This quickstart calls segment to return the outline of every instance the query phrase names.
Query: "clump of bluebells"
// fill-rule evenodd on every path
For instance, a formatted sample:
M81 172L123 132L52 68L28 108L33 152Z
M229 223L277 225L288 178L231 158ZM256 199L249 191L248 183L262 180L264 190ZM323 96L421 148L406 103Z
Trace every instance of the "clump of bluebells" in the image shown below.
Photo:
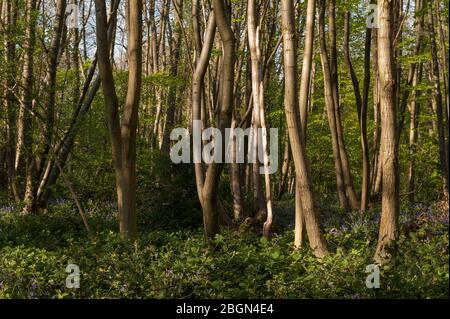
M279 227L272 239L267 240L251 230L243 232L225 231L211 244L205 243L201 227L183 230L161 228L145 229L136 242L125 241L117 233L117 222L110 213L92 203L87 208L90 223L94 226L94 236L89 238L77 213L70 205L65 203L50 208L49 213L32 216L20 216L15 208L0 214L0 298L369 298L449 298L448 220L438 212L415 207L402 217L401 236L395 261L380 270L380 289L369 289L366 285L366 266L372 264L377 235L376 212L370 212L363 216L359 214L347 214L333 220L324 218L325 231L331 254L319 262L307 247L295 251L292 246L293 234L292 229ZM65 269L70 263L79 266L80 289L68 289L66 283L69 274Z

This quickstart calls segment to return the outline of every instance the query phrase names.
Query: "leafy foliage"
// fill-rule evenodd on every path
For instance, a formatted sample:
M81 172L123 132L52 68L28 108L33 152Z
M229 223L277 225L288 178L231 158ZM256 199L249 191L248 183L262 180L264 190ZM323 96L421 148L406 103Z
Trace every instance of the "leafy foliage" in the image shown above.
M284 298L448 298L449 263L448 256L448 228L442 221L423 217L432 216L428 210L405 212L404 220L413 221L414 228L407 221L399 245L399 253L395 263L381 270L380 289L368 289L365 284L366 266L373 263L372 259L376 233L376 212L363 219L355 215L350 215L341 220L328 220L328 240L335 251L329 256L318 262L308 249L292 250L293 233L289 230L280 231L271 241L249 232L241 233L226 231L209 244L204 241L203 233L200 228L183 231L154 230L143 233L135 243L124 240L114 230L116 222L107 210L92 206L89 210L89 218L92 225L96 225L94 238L87 238L77 213L67 203L52 207L47 215L24 217L15 212L1 212L0 221L0 298ZM81 289L69 289L65 288L66 266L70 263L78 264L81 271Z

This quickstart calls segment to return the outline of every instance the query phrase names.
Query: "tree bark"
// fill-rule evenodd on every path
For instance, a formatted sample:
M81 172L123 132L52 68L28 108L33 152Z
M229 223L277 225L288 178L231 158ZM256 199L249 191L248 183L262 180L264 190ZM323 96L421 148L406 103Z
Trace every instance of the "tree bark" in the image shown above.
M399 204L399 183L398 160L398 151L396 121L397 121L395 99L396 83L394 75L394 53L392 37L393 33L393 3L389 0L378 0L378 15L379 19L378 40L378 65L380 82L381 126L382 124L381 137L382 185L382 210L380 224L378 243L375 255L375 259L378 263L382 263L387 259L392 257L394 247L399 235L398 228Z
M360 209L363 213L367 208L368 197L370 185L370 169L368 143L367 136L367 113L368 95L370 83L370 58L371 36L371 29L366 27L365 47L364 70L364 81L363 98L361 95L359 83L351 61L349 45L350 27L350 12L346 11L344 14L344 60L349 70L353 86L358 117L360 128L360 134L362 157L362 170L361 193L361 202Z
M449 183L448 178L449 180L448 163L448 151L445 133L443 109L442 96L439 71L439 62L437 54L437 49L434 23L433 6L430 0L428 11L431 58L431 78L434 87L432 95L432 102L437 118L437 127L439 151L440 163L445 195L448 195Z
M329 128L330 126L332 144L335 167L337 187L337 192L341 207L346 211L350 211L348 200L345 191L344 179L341 156L339 146L339 142L337 130L336 115L332 84L332 78L325 38L325 30L324 32L325 24L324 18L325 12L325 0L320 0L319 17L319 29L320 53L322 66L324 77L324 88L325 102L328 116Z
M24 46L22 89L22 99L18 122L18 148L16 152L16 169L20 157L21 145L23 145L23 149L25 161L26 179L25 183L24 206L22 213L26 214L35 212L36 206L36 200L34 191L36 180L36 165L33 153L33 131L31 113L33 110L33 104L34 59L36 32L36 20L35 16L36 10L36 0L27 0L26 5L26 24Z
M332 92L336 122L336 128L339 145L339 150L341 161L344 184L346 194L350 207L354 210L358 210L360 206L354 188L352 175L350 170L348 156L343 135L343 131L340 110L340 106L339 89L338 85L339 81L338 76L337 50L336 39L335 10L335 0L329 0L328 11L329 26L330 52L330 62L331 82Z
M298 118L299 106L298 108L297 73L297 67L294 11L294 4L292 0L281 0L281 20L283 39L283 48L284 68L285 80L284 78L285 91L284 102L287 122L297 180L301 192L302 198L301 204L310 245L315 255L319 258L323 257L328 254L327 245L325 240L321 233L314 199L313 188L310 175L308 168L308 162L306 156L301 127ZM294 245L299 246L298 242Z
M110 136L115 173L121 233L132 240L137 236L136 205L136 178L135 174L136 158L136 135L138 115L138 109L140 98L142 66L142 1L127 1L128 42L128 63L129 71L127 95L121 123L119 112L119 104L115 88L112 67L109 57L110 52L108 43L106 11L105 0L95 0L96 9L97 31L96 30L98 51L97 53L99 68L104 96L105 108Z

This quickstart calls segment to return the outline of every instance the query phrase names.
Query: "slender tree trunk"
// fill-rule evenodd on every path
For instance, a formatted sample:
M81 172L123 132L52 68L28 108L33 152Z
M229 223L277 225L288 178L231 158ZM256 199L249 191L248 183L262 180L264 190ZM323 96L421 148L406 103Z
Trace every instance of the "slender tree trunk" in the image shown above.
M266 196L264 204L267 214L267 218L264 224L263 232L264 236L269 237L273 220L272 204L272 200L267 149L267 129L265 124L264 99L264 83L262 71L262 63L260 42L259 37L260 23L258 20L256 9L256 0L248 0L248 36L250 52L252 64L252 83L254 123L254 147L253 151L255 155L258 153L258 147L262 147L265 182L265 186ZM260 171L258 163L255 163L256 172L255 176L258 180ZM262 134L261 139L258 136L259 134L257 129L262 128ZM263 145L258 145L260 140L262 140Z
M175 8L180 15L175 14L176 24L174 31L172 35L171 58L171 63L170 76L175 77L178 75L178 68L180 55L181 39L182 16L181 15L183 11L183 0L172 0ZM168 105L166 117L166 123L164 129L163 136L162 145L161 149L164 154L169 154L170 150L170 131L173 127L175 118L176 100L177 88L173 85L169 88L168 99Z
M281 0L281 19L283 39L283 47L284 69L285 79L284 83L285 87L285 95L284 100L287 123L296 173L297 181L298 182L302 197L301 203L310 245L315 255L320 258L328 254L327 245L325 240L321 233L315 204L312 184L307 161L301 128L298 118L299 107L298 104L297 67L294 11L294 4L292 0ZM297 241L296 246L300 245Z
M413 82L413 89L411 102L409 104L410 121L409 132L409 152L408 177L408 197L410 202L413 203L415 196L415 160L417 148L418 130L418 122L420 111L420 103L417 101L420 95L420 91L415 87L421 82L422 72L422 66L420 63L416 70Z
M36 20L35 16L37 8L36 5L36 0L27 0L26 5L26 24L24 48L23 67L22 90L22 101L19 116L18 131L19 129L18 138L19 138L18 145L22 142L25 161L26 176L24 202L25 205L22 212L26 214L34 212L36 207L36 200L34 191L36 180L36 167L33 154L33 130L31 113L33 110L33 91L34 71L33 67L34 61L35 42L36 36ZM20 147L15 157L20 156Z
M14 146L15 138L14 129L16 117L15 95L16 91L14 87L14 79L17 73L15 65L16 59L16 44L13 38L13 31L12 27L17 23L17 6L16 1L4 1L3 6L3 12L5 24L7 27L7 33L5 41L5 62L7 69L6 79L4 81L4 90L6 97L4 103L7 115L6 124L6 133L7 145L6 158L8 173L8 185L16 203L22 199L16 178L16 169L14 164L15 154L15 150Z
M289 141L288 130L286 130L285 142L283 159L281 173L279 186L277 198L280 200L285 192L288 185L288 175L289 171L291 154Z
M378 60L380 83L381 124L382 126L381 135L382 183L382 210L380 224L378 243L375 255L375 260L380 263L392 256L394 246L399 236L398 227L399 205L399 186L398 157L396 119L397 121L395 99L396 83L394 75L394 49L392 45L393 27L393 3L389 0L378 0L378 15L379 19L378 40Z
M338 138L340 155L345 189L346 194L349 204L353 210L358 210L360 207L354 188L352 175L350 170L348 156L345 145L340 111L340 106L339 89L338 85L339 81L338 76L337 50L336 39L335 10L335 0L329 0L328 6L329 32L328 32L330 40L330 61L331 83L334 105L334 109L336 121L336 129Z
M306 16L305 37L305 41L303 61L299 96L299 107L300 123L303 134L303 143L306 148L307 126L308 100L310 91L311 71L313 52L315 13L315 0L308 0ZM305 233L304 226L304 216L301 205L301 192L300 183L296 182L296 203L299 202L300 204L296 204L295 231L295 242L298 247L302 246L305 238L304 233Z
M97 40L99 70L102 81L102 86L104 95L105 107L110 135L115 173L121 233L131 239L135 238L137 234L136 209L136 178L135 174L136 158L136 135L138 115L138 109L140 98L142 66L142 1L127 1L128 47L128 62L129 74L127 95L121 124L120 121L118 100L116 94L111 63L109 59L109 48L108 44L106 10L105 1L101 0L96 0Z
M222 135L225 136L225 129L231 126L234 82L235 52L235 41L233 32L231 28L229 12L227 8L224 0L213 0L213 11L214 19L210 18L204 46L194 75L193 84L193 119L201 120L201 84L207 69L210 53L214 38L214 32L216 22L220 34L223 51L223 58L221 62L220 96L218 100L217 119L218 127ZM196 159L196 171L197 189L199 193L199 198L202 206L205 234L208 239L214 238L220 232L220 219L227 222L227 216L218 197L218 186L223 165L214 161L209 165L205 175L202 169L200 147L194 147L194 159Z
M346 11L344 14L344 60L349 70L354 90L360 128L360 135L363 167L362 168L361 196L361 201L360 210L364 212L367 208L367 198L369 190L370 169L369 160L369 156L367 136L367 108L370 74L370 57L371 35L371 28L366 28L365 47L364 72L364 86L363 97L361 96L359 83L351 61L349 45L350 27L350 12Z
M434 87L432 95L432 99L433 107L435 110L437 118L437 123L438 139L440 162L445 195L448 195L449 183L448 178L448 151L445 134L443 107L439 71L439 63L437 53L436 37L435 34L434 18L432 2L429 2L428 14L429 24L429 31L431 51L431 77Z
M333 94L332 82L332 78L326 45L325 38L325 30L324 32L325 24L324 18L325 12L325 0L320 0L319 19L319 37L321 53L320 53L324 78L324 88L325 102L328 116L328 120L331 133L332 144L335 167L337 186L337 192L341 207L344 211L349 211L349 204L345 192L344 180L339 142L337 130L335 106Z

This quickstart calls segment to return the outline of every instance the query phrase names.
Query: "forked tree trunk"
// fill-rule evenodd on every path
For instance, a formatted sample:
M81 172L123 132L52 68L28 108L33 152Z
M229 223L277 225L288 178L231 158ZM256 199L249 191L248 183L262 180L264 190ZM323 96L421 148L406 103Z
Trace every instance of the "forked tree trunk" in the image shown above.
M340 106L338 69L336 37L335 8L335 0L329 0L328 12L329 28L328 32L330 41L329 45L330 47L330 61L331 83L334 108L339 149L345 190L349 205L354 210L358 210L360 205L357 198L354 188L352 175L350 169L347 151L345 145L341 117Z
M256 0L248 0L248 37L251 60L253 103L254 124L253 147L253 151L256 157L259 147L262 147L265 182L266 197L264 202L264 207L267 212L267 217L263 229L264 236L269 237L273 220L271 187L270 182L269 167L267 148L267 134L265 122L264 97L264 85L262 69L261 49L259 39L259 24L256 10ZM256 171L255 178L259 179L260 170L258 160L254 165ZM259 127L263 130L261 138L259 138ZM259 140L261 140L263 145L259 145Z
M296 174L297 182L301 192L301 204L310 245L315 255L320 258L328 254L327 245L325 240L321 232L316 208L314 199L313 188L309 171L308 166L301 128L298 118L299 107L298 103L297 78L298 70L297 65L295 33L294 4L292 0L281 0L281 20L283 40L284 75L285 94L284 99L285 109L288 128Z
M367 135L367 112L368 96L370 83L370 58L371 36L371 28L366 28L365 45L364 72L364 81L363 96L361 96L360 88L356 73L353 67L350 55L349 41L350 33L350 12L346 11L344 14L344 60L349 70L355 95L355 100L357 109L360 128L360 134L362 157L362 170L361 193L361 202L360 209L363 213L367 209L368 197L370 185L370 170L369 155Z
M332 84L332 78L325 38L325 27L324 23L325 7L325 0L320 0L319 17L319 30L320 52L322 66L324 77L324 89L325 101L331 135L332 146L336 177L337 187L337 192L341 207L344 211L349 211L349 203L345 191L345 187L343 170L337 130L337 124Z
M120 123L119 107L114 82L112 67L109 57L110 52L108 43L107 28L106 6L104 0L96 0L96 31L97 39L99 71L102 79L102 85L104 96L105 108L110 136L116 181L120 226L121 233L131 239L137 237L136 204L136 178L135 174L136 158L136 135L138 115L138 108L140 99L142 64L142 1L127 1L128 47L128 65L129 71L127 95L122 119Z

